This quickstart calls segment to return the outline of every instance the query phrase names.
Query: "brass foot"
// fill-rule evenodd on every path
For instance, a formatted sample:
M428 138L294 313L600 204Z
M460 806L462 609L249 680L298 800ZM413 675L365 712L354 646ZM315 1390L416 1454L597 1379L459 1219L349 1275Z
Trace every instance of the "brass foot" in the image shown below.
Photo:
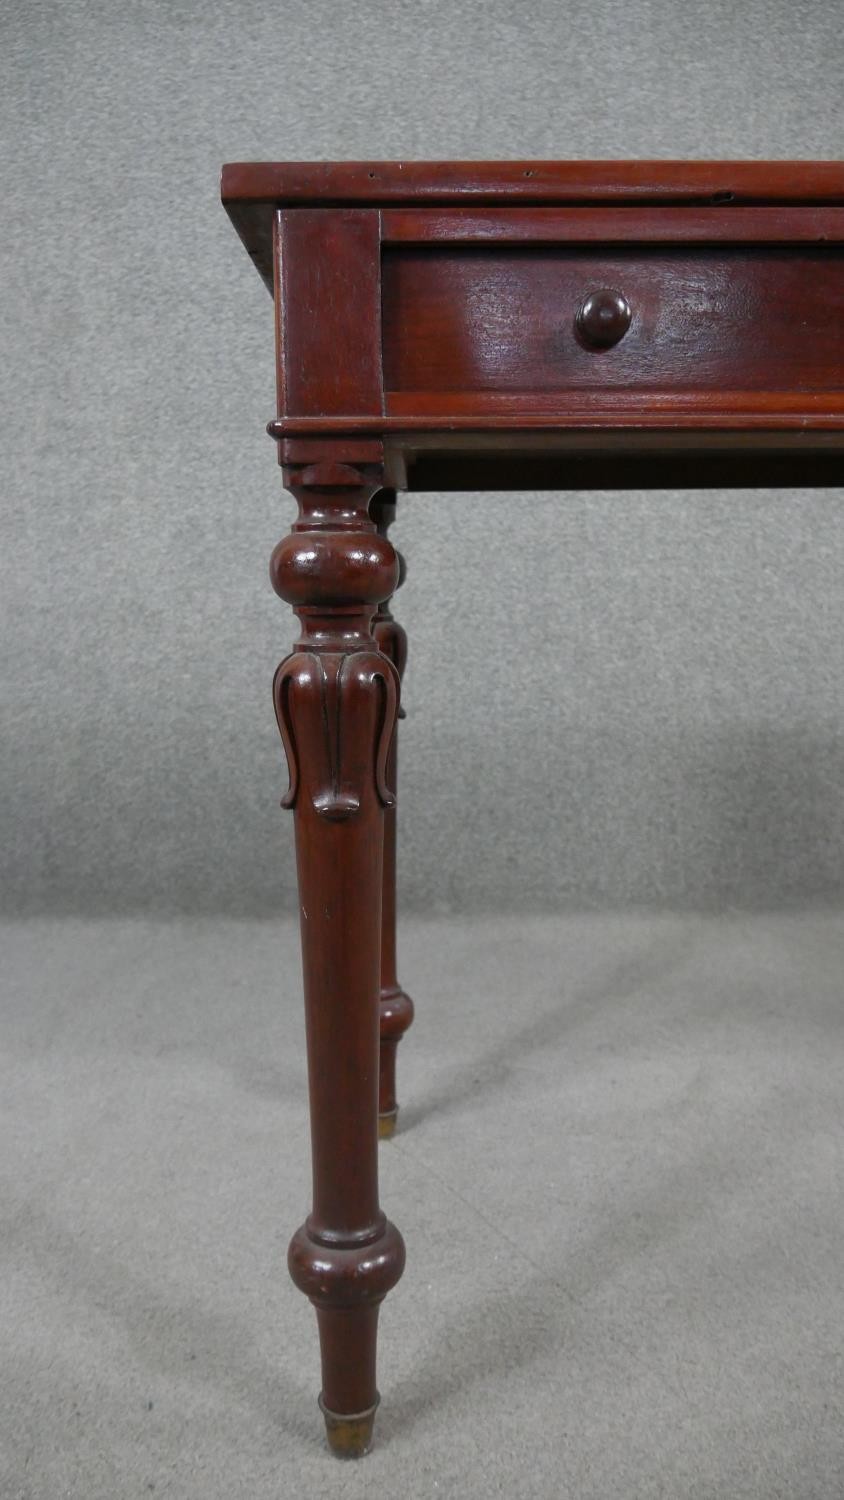
M327 1439L332 1452L339 1458L350 1459L362 1457L368 1453L371 1447L375 1413L380 1399L377 1395L374 1405L364 1412L353 1414L340 1414L332 1412L326 1408L320 1395L319 1404L325 1420Z
M398 1107L392 1111L378 1115L378 1138L382 1140L391 1138L395 1134L396 1130Z

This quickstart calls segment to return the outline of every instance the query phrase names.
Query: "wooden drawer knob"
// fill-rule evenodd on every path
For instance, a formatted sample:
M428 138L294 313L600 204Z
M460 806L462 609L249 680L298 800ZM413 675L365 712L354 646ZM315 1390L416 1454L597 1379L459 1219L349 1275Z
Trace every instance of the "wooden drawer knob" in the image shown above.
M629 328L632 316L630 305L623 294L614 289L602 288L587 295L582 302L575 317L575 327L582 342L591 348L608 348L619 342Z

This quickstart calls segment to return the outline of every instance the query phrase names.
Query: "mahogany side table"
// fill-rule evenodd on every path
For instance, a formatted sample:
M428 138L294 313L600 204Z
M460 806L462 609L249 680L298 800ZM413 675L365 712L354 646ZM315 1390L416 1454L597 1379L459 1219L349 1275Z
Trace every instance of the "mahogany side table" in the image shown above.
M332 1450L347 1457L368 1451L376 1405L375 1358L378 1305L402 1275L405 1244L378 1204L377 1140L395 1127L395 1047L414 1015L395 965L396 724L406 640L388 608L401 568L387 535L398 491L572 489L839 484L844 476L844 162L624 162L231 164L223 168L221 197L275 304L278 415L268 426L299 515L271 558L272 586L299 616L300 638L276 674L272 696L290 771L285 803L295 814L312 1132L313 1208L289 1246L289 1271L316 1308L322 1356L321 1405Z

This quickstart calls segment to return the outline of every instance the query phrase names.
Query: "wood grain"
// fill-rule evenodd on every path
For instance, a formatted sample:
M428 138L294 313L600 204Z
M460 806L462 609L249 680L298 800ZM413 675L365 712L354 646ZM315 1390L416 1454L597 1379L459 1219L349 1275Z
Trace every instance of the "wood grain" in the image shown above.
M674 207L502 208L481 211L471 208L421 209L417 208L385 209L381 215L382 244L429 243L476 244L480 242L519 243L663 243L708 244L723 242L738 244L778 244L844 241L844 209L835 207L759 208Z
M268 288L272 290L272 221L275 210L282 205L332 206L351 205L511 205L528 208L532 205L744 205L844 205L844 161L788 161L638 161L378 162L230 163L222 168L221 197L240 237Z
M376 1405L376 1337L379 1303L401 1275L405 1259L402 1236L386 1219L379 1206L377 1153L379 1010L384 811L395 800L386 778L400 691L397 669L378 649L370 628L375 607L392 593L399 573L394 549L369 518L368 507L383 478L376 466L362 470L333 461L285 471L285 482L298 501L299 513L291 532L274 550L270 572L274 589L296 610L302 630L293 652L278 666L273 689L274 706L288 762L289 784L283 803L295 816L311 1116L313 1199L311 1213L289 1243L288 1263L292 1278L316 1307L322 1356L322 1404L329 1441L338 1453L357 1456L369 1447Z
M388 392L524 392L525 407L536 391L636 392L645 389L689 391L776 390L787 392L830 391L844 387L844 256L838 248L709 247L668 249L639 244L612 249L429 247L385 250L383 266L384 377ZM585 295L601 287L617 288L633 308L630 328L617 346L605 352L586 349L574 335L574 318Z
M279 412L331 414L350 410L376 414L383 409L380 318L380 250L378 213L370 210L343 209L338 211L309 210L283 211L278 216L278 250L280 295L276 298Z

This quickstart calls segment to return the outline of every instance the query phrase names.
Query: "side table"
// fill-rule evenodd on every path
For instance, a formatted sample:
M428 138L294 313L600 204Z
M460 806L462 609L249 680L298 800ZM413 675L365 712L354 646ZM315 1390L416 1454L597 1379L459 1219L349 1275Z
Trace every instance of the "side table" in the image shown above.
M322 1358L321 1406L333 1452L352 1457L368 1451L378 1399L375 1372L377 1309L404 1270L405 1244L378 1204L378 1139L396 1126L395 1052L414 1010L397 977L395 951L396 733L406 641L388 606L402 573L387 533L399 491L574 489L839 484L844 464L844 163L840 162L234 163L223 168L222 201L275 303L278 411L268 427L299 515L271 558L272 586L299 616L300 638L276 674L272 695L290 772L284 803L295 815L312 1132L313 1206L289 1247L290 1275L316 1307Z

